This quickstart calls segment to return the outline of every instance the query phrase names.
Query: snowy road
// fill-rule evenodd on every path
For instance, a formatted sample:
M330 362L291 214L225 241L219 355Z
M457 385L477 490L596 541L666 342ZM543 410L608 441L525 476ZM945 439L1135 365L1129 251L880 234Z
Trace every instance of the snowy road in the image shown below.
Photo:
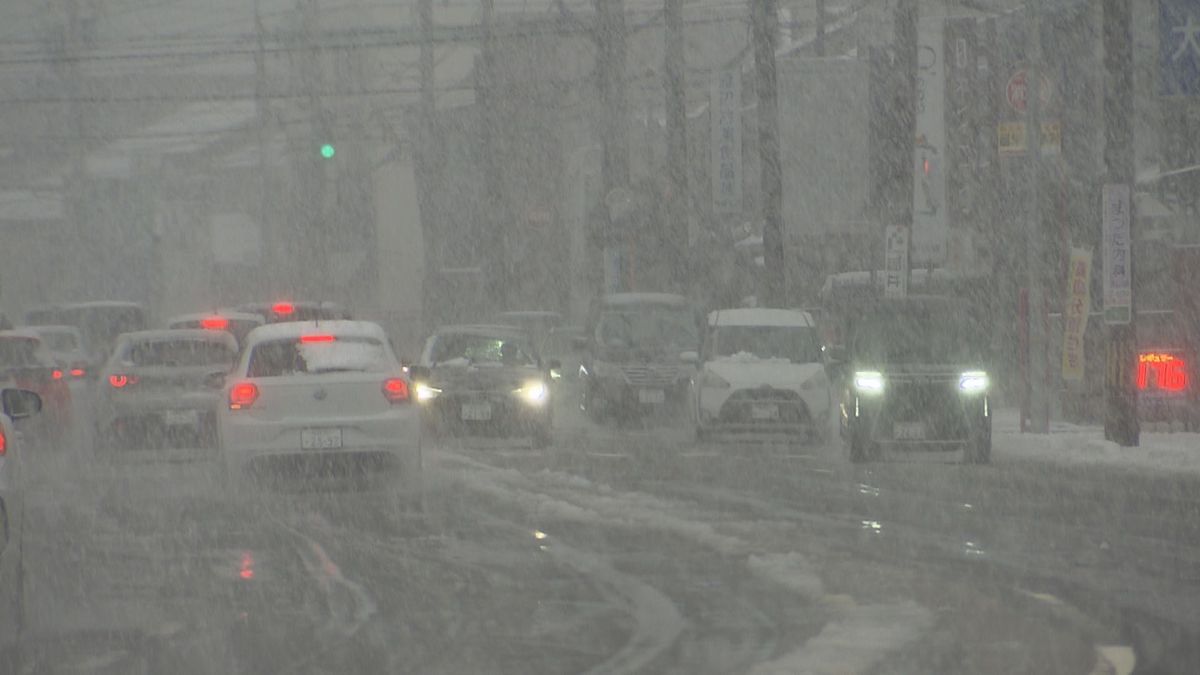
M728 673L1093 672L1098 645L1133 645L1142 665L1183 673L1196 663L1200 618L1200 488L1199 481L1104 468L1045 464L1023 457L980 468L923 456L852 468L834 449L694 445L681 430L616 430L567 419L553 449L448 444L427 453L432 515L427 523L397 522L382 499L368 495L281 494L224 496L209 464L146 462L99 465L73 455L46 452L32 463L25 535L25 673L376 673Z

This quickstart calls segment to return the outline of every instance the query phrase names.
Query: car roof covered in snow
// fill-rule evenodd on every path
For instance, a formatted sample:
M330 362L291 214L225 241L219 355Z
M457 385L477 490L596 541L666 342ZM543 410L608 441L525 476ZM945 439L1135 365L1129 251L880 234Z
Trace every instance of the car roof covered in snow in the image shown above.
M250 331L245 340L247 345L275 340L297 339L304 335L317 334L330 334L336 336L373 338L383 342L387 342L387 336L382 327L373 322L354 320L329 320L325 321L304 321L270 324L257 327Z
M732 309L717 310L709 313L707 322L711 326L761 326L784 327L813 327L814 323L811 316L808 312L796 310L761 308L736 308Z
M80 332L77 327L70 325L38 325L23 328L37 334L50 334L57 333L72 334L80 337Z
M263 318L260 314L254 313L231 311L217 311L213 312L203 312L180 315L172 317L167 321L168 325L200 320L211 317L219 317L231 320L244 321L251 321L262 324Z
M194 340L227 343L236 349L236 342L232 336L225 332L200 329L154 329L156 330L137 331L122 334L119 339L129 342L147 342L181 340Z
M602 301L603 306L613 306L647 304L657 304L683 306L688 305L688 300L683 296L667 293L616 293L603 296Z

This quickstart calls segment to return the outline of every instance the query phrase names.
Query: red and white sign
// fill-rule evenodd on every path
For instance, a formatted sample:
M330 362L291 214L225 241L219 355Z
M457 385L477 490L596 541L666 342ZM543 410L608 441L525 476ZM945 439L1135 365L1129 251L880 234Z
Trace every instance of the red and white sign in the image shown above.
M1023 115L1026 111L1028 96L1028 72L1024 69L1019 69L1011 76L1006 86L1006 98L1010 106L1017 112ZM1052 84L1044 75L1041 79L1040 94L1040 102L1044 106L1050 102L1052 91Z

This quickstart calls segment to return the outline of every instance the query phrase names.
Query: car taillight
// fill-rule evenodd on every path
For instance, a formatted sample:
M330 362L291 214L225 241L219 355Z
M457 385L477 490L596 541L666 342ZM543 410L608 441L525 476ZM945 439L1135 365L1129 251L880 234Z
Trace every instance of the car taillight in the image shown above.
M59 380L63 379L64 374L61 369L53 369L51 375L53 380Z
M382 393L389 402L394 403L408 402L410 397L408 382L402 378L389 378L382 383Z
M0 456L4 456L6 454L7 446L7 441L6 436L2 427L0 427Z
M219 316L204 317L199 321L202 328L210 330L225 330L228 328L229 322L227 318Z
M120 389L138 382L138 378L134 375L118 374L111 374L108 378L110 384L113 388Z
M295 308L293 304L288 302L279 302L272 305L272 310L276 315L283 316L287 316L292 314L295 312Z
M76 367L70 370L71 377L80 378L86 376L86 371L84 368Z
M336 340L335 336L330 334L309 334L300 336L300 342L305 344L312 343L330 343Z
M229 406L231 410L236 410L250 407L257 399L259 395L258 387L253 382L242 382L236 384L230 389L229 396Z

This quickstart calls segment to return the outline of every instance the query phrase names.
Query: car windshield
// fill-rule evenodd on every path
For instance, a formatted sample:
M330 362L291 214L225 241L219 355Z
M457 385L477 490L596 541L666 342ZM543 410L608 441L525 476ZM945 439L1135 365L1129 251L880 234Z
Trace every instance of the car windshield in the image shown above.
M0 339L0 367L9 368L35 367L42 365L38 357L39 344L37 340L17 337L5 337Z
M649 306L605 310L601 315L596 329L597 339L608 349L673 350L678 351L696 349L698 344L698 333L694 315L688 308L661 306Z
M396 367L385 345L375 338L350 336L335 336L334 339L308 342L294 338L266 341L254 345L249 357L248 376L257 378L323 374L341 372L389 372Z
M434 366L473 365L524 366L534 366L538 362L526 340L518 337L463 333L459 334L449 333L436 336L432 347L430 359Z
M127 348L123 360L136 366L157 367L226 366L231 365L236 355L235 351L225 343L199 339L157 339L131 343Z
M986 356L985 341L967 312L955 305L936 303L925 304L905 302L890 306L882 306L862 317L855 328L853 348L855 358L865 362L923 364L978 362Z
M795 363L808 363L821 361L820 344L814 328L798 326L721 326L713 329L711 334L713 355L719 357L731 357L744 356L762 359L785 359Z

